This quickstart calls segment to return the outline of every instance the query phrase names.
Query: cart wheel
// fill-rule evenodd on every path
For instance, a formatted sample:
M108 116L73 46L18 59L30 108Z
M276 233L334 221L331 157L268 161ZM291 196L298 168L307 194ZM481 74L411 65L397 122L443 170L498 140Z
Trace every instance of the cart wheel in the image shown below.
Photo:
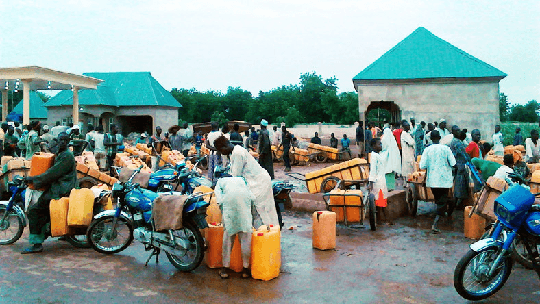
M418 204L418 189L416 185L412 183L409 183L410 187L408 189L406 193L406 201L408 204L410 216L411 214L414 218L417 214Z
M373 194L369 194L368 201L368 207L369 217L370 227L371 231L376 231L376 211L375 198Z
M294 153L290 152L289 154L290 164L293 165L298 165L299 161L295 157Z
M321 193L325 193L329 192L337 187L338 183L342 180L337 177L333 176L329 176L324 179L321 184L320 191Z
M327 157L326 153L318 153L315 158L316 162L320 162L321 163L326 162L328 157Z

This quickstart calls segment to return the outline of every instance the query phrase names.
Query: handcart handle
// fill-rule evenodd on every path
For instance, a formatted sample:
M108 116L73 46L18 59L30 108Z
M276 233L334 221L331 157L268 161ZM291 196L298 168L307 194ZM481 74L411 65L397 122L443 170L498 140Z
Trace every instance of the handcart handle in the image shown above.
M286 173L286 175L295 179L303 181L306 181L305 175L299 173L293 172L289 173ZM295 176L296 175L298 176Z

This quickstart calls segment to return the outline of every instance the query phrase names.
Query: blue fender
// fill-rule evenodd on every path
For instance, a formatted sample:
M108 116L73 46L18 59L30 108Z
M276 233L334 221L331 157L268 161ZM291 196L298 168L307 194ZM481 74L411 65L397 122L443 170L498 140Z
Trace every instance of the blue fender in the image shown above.
M470 245L471 250L476 251L474 252L479 252L488 248L493 247L502 247L504 243L503 242L499 240L495 240L492 238L486 238L478 241Z
M114 217L116 213L116 210L107 210L103 211L94 216L94 220L98 220L104 217L112 216ZM130 216L126 213L122 211L120 214L120 218L122 218L126 220L131 224L132 224L132 221L131 216Z

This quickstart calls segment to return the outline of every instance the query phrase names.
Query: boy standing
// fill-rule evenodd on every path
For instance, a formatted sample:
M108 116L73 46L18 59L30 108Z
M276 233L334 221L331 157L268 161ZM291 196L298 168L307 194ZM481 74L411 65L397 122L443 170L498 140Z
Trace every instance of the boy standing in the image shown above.
M376 205L378 214L384 214L385 221L389 221L386 213L387 201L387 190L385 172L384 167L383 160L379 153L382 151L382 146L380 138L373 138L370 143L371 149L370 158L369 183L369 200L375 200L375 205Z
M455 157L449 147L445 145L439 144L441 137L438 130L433 130L430 135L433 144L426 148L422 155L419 167L426 170L427 179L426 186L432 189L433 196L437 205L437 215L432 226L432 233L440 233L438 227L438 223L440 216L444 216L447 210L450 216L454 208L454 201L447 202L448 191L453 185L452 167L456 165Z

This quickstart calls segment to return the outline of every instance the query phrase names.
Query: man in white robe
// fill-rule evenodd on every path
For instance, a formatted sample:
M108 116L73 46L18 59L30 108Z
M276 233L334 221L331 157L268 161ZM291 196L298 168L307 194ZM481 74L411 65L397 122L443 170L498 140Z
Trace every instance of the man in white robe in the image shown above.
M415 141L413 137L409 134L410 125L407 121L403 121L402 126L404 131L401 135L402 159L402 176L406 179L408 175L414 172L415 152Z
M399 149L395 138L392 132L388 126L384 128L382 139L381 137L382 150L380 154L384 168L383 170L386 175L387 182L387 186L390 191L395 189L395 174L401 174L401 157Z
M234 146L223 135L214 141L215 148L223 155L228 155L230 158L230 174L233 176L243 177L254 197L255 208L263 225L279 225L279 223L273 195L271 179L267 171L259 165L259 164L246 149L238 145ZM257 219L255 222L254 228L259 228L260 224Z

